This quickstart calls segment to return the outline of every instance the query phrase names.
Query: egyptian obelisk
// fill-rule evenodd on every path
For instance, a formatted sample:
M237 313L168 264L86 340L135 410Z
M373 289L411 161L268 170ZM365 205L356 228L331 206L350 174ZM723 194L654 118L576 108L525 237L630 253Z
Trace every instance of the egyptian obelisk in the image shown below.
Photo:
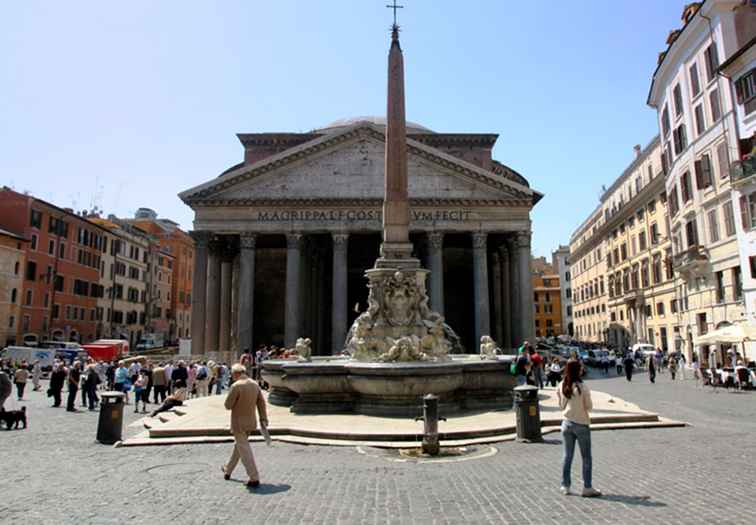
M419 261L412 258L412 245L409 240L409 222L410 216L408 190L408 178L403 56L399 40L399 27L395 23L392 28L392 38L388 61L388 79L384 187L384 196L382 220L383 234L380 259L376 263L376 267L393 267L410 268L419 266Z

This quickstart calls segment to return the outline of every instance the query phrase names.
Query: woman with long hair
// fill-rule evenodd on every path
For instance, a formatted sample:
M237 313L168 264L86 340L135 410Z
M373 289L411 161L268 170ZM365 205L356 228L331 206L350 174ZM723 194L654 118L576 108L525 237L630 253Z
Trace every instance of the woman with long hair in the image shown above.
M584 486L582 497L594 497L601 496L601 492L592 486L592 463L590 425L590 417L589 413L592 409L592 402L589 387L583 383L581 378L582 364L574 359L570 359L565 367L564 378L557 390L558 399L563 418L561 429L563 444L562 478L560 490L564 495L570 495L572 461L574 456L575 442L577 441L580 449L582 460L582 474Z

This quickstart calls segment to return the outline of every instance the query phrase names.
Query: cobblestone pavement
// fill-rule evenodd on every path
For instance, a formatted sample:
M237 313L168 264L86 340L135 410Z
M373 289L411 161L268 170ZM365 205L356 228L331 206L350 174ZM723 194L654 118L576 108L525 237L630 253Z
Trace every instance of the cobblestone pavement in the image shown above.
M0 523L216 523L239 519L261 523L756 523L756 467L756 393L729 393L698 389L692 380L672 382L662 373L654 386L640 375L631 383L616 377L592 379L593 389L606 391L664 415L691 423L687 428L594 432L594 484L606 494L601 500L561 496L558 491L561 449L559 434L549 434L544 444L499 443L497 455L466 461L434 464L390 461L379 454L360 454L355 448L311 447L277 443L272 447L253 445L264 484L255 492L246 490L242 468L235 473L235 482L224 482L218 467L232 450L229 444L114 449L94 443L97 415L86 412L71 414L49 407L42 393L27 393L30 427L28 431L0 431ZM580 460L575 458L573 484L579 484ZM137 418L127 412L127 424Z

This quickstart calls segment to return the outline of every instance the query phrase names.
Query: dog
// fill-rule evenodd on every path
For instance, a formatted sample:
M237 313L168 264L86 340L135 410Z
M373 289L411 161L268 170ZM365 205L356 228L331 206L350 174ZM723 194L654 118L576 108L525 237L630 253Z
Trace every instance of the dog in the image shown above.
M0 411L0 421L6 422L5 423L8 431L13 428L18 429L19 427L19 423L23 423L23 429L27 429L27 424L26 407L22 407L21 410L7 411L4 410Z

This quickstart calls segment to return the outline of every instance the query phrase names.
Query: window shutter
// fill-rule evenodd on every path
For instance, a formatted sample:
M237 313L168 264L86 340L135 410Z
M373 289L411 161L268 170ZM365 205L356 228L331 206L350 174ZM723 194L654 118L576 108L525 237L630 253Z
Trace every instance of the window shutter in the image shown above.
M700 160L696 160L694 163L695 174L696 186L698 190L703 189L702 164Z
M742 226L745 231L748 231L750 227L750 222L749 217L747 197L742 194L739 199Z

